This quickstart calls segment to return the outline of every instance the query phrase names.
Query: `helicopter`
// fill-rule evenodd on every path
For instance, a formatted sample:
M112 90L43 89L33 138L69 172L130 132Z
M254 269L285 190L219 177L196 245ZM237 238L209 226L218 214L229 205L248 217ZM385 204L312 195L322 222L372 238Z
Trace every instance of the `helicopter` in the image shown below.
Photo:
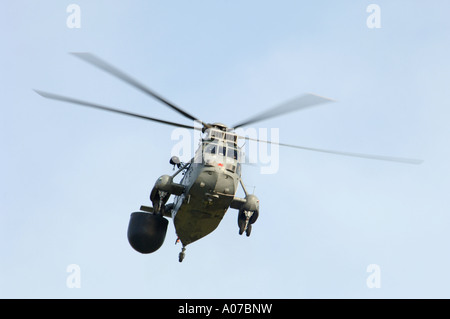
M412 164L421 164L423 160L320 149L276 142L238 135L236 129L291 112L334 101L334 100L311 93L307 93L230 126L219 122L206 123L174 104L132 77L95 55L85 52L75 52L71 54L132 86L165 105L198 125L190 125L159 119L73 98L39 90L33 90L44 98L51 99L124 115L172 126L196 130L200 130L202 134L199 146L191 160L183 164L177 156L172 156L169 161L175 171L172 175L162 175L156 181L150 193L151 206L141 205L139 211L131 213L127 233L128 240L133 249L142 254L148 254L157 251L165 241L168 224L168 218L172 218L177 238L176 243L181 242L182 248L179 254L179 262L184 261L186 246L208 235L217 228L229 208L237 210L237 222L240 235L250 236L253 224L258 220L260 201L256 195L247 193L241 172L243 162L242 149L238 144L240 139L318 152L354 157ZM240 185L246 197L242 198L235 196ZM181 173L182 177L179 182L175 182L175 178ZM168 203L170 196L174 196L173 202Z

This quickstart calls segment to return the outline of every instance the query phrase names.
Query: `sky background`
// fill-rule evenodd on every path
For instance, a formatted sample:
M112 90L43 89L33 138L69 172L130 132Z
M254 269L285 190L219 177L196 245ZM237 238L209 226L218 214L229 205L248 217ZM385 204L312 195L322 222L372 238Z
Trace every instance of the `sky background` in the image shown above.
M2 44L0 70L0 298L450 298L449 216L450 100L450 26L448 1L206 1L16 1L4 3L0 12L0 38ZM280 128L280 142L327 149L424 159L423 165L401 164L280 148L280 165L277 174L263 175L257 167L243 167L244 184L260 198L260 215L249 238L238 235L237 211L229 210L215 232L187 247L185 261L178 263L180 245L174 246L176 237L172 220L162 249L150 255L139 255L128 243L126 234L130 213L149 203L148 196L158 176L173 172L168 162L174 144L171 127L40 98L32 89L48 91L177 122L191 124L175 112L124 83L68 54L68 52L93 52L206 122L222 122L229 125L308 91L338 101L259 123L255 128ZM73 2L81 7L81 29L68 29L66 7ZM381 7L381 29L368 29L366 7L373 2ZM81 288L67 288L67 268L72 263L80 266ZM380 266L381 287L369 289L366 283L370 263Z

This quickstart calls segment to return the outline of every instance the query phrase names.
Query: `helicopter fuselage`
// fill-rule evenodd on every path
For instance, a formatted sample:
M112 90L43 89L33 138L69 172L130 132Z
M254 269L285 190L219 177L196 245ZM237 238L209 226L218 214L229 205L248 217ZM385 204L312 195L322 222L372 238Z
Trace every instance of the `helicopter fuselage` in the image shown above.
M248 237L251 233L252 225L259 216L259 200L254 194L248 194L241 179L241 150L237 143L237 135L228 131L219 125L216 125L212 128L207 130L206 137L202 138L194 157L187 163L182 163L176 155L171 158L170 163L179 168L172 176L164 175L158 178L151 192L150 197L153 207L142 206L140 209L153 214L133 213L129 225L129 241L136 250L145 253L155 251L164 240L167 224L162 216L172 218L177 236L183 247L179 257L179 261L183 261L186 246L206 236L215 230L218 226L229 208L238 210L237 218L240 236L245 232ZM240 183L245 194L245 198L235 197ZM181 172L183 176L179 182L174 182L174 178ZM166 205L171 195L175 195L173 202Z
M240 176L228 167L235 167L239 164L223 163L219 161L213 164L207 165L200 163L193 163L186 172L180 184L186 187L185 193L175 197L173 209L171 213L177 235L184 246L189 244L207 235L216 229L232 202L237 190Z
M231 133L226 133L219 129L211 129L206 132L206 138L202 139L194 157L185 172L180 184L184 186L184 192L175 197L171 214L177 235L184 246L189 244L207 235L216 229L233 200L239 184L241 170L239 161L240 155L240 150L236 143L236 136Z

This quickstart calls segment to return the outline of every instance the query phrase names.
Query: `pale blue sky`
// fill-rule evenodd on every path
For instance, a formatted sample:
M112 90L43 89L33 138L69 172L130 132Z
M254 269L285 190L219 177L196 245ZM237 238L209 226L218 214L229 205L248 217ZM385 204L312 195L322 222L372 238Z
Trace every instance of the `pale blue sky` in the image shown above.
M0 12L1 59L0 94L0 298L385 298L450 297L449 219L450 95L450 28L449 1L213 1L16 1L5 3ZM238 236L236 211L230 209L215 232L188 247L185 262L178 263L179 246L174 245L176 236L171 220L164 246L152 255L140 255L127 244L126 232L130 213L149 203L148 195L158 176L173 172L168 162L173 144L170 127L43 99L31 90L40 89L187 124L182 117L123 83L66 53L83 50L97 54L205 121L230 124L308 91L332 98L338 102L262 122L257 127L280 129L280 141L312 147L424 159L420 166L357 159L290 149L280 149L280 169L276 175L260 175L257 168L245 167L243 180L260 199L260 215L250 238ZM373 2L381 7L381 29L366 28L367 6ZM73 2L81 7L81 29L68 29L66 7ZM81 270L81 289L66 288L67 265L78 264ZM381 289L369 289L366 285L368 264L378 264L381 269Z

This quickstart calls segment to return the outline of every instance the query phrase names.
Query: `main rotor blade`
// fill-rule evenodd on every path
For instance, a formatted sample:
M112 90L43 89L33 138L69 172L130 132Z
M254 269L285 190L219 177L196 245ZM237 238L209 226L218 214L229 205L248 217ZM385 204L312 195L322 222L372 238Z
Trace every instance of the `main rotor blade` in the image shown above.
M329 102L333 102L334 100L314 94L308 93L294 99L272 108L266 111L241 122L232 127L237 128L246 125L255 123L266 119L271 118L287 113L317 105Z
M156 99L163 103L188 119L200 122L204 127L210 127L206 123L202 122L192 115L178 107L171 102L161 96L133 78L115 67L96 56L90 53L84 52L73 52L71 54L91 64L116 77Z
M45 98L71 103L75 104L94 108L102 110L121 114L133 117L139 118L156 122L168 125L190 129L196 129L201 130L201 128L196 128L196 127L163 120L142 115L134 113L124 111L93 103L55 94L42 91L38 90L33 90L38 94Z
M423 163L423 160L406 158L394 157L388 156L384 156L369 154L358 153L329 150L314 148L295 145L290 144L280 143L263 140L248 137L238 136L241 138L254 141L261 142L283 146L293 148L325 153L354 157L369 159L378 160L411 164L417 165Z

